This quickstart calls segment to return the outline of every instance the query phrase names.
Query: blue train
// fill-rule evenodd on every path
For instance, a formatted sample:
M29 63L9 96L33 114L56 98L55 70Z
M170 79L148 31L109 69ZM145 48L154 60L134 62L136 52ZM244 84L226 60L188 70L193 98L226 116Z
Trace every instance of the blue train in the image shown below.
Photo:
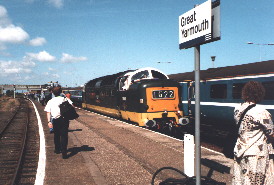
M266 90L266 95L263 101L257 106L263 106L274 116L274 60L266 61L246 64L240 65L216 68L212 68L205 70L201 70L200 75L200 97L201 123L209 123L215 125L219 125L228 126L234 123L233 116L234 107L243 101L241 98L241 91L245 83L252 80L262 82ZM182 89L182 109L185 116L193 117L195 114L195 93L194 72L186 72L188 73L173 74L168 77L181 83Z

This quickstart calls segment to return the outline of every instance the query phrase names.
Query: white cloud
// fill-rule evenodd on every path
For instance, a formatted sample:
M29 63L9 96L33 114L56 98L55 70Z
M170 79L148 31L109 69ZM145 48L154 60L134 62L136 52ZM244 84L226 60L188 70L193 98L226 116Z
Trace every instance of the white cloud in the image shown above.
M10 25L6 27L0 27L0 42L5 43L21 43L28 39L29 37L28 33L24 31L21 27L19 27L12 25Z
M8 19L8 14L6 8L5 7L0 5L0 27L2 25L3 26L11 24L9 18Z
M7 15L7 11L5 7L0 5L0 17L3 18L1 17L6 17Z
M52 62L56 61L56 57L55 57L51 55L47 52L46 51L42 51L38 53L27 53L27 54L31 59L42 62Z
M57 8L62 8L64 5L64 0L48 0L48 3L53 6Z
M58 74L52 74L51 76L54 78L60 78L60 75Z
M36 63L35 62L31 60L32 59L26 56L25 57L24 55L23 60L21 63L22 66L27 67L35 67L36 65Z
M51 71L56 71L56 69L49 67L48 70Z
M18 26L16 26L10 21L7 10L5 7L0 5L0 51L8 50L7 49L7 44L20 44L30 42L28 43L32 46L41 46L46 43L46 39L42 37L38 37L33 39L29 41L29 35L22 27ZM32 1L27 1L30 2L34 2Z
M41 46L45 44L46 43L46 39L42 37L38 37L36 38L29 41L29 42L31 46Z
M85 61L87 60L87 57L75 57L71 55L64 53L62 53L62 55L61 62L64 63L72 63L76 62Z
M9 18L8 15L7 9L3 6L0 5L0 50L2 50L2 51L7 49L6 44L20 44L25 42L25 41L29 39L29 36L27 32L22 28L13 24L12 23Z
M31 73L32 71L32 67L36 66L34 65L36 64L32 64L31 66L23 64L22 62L12 61L0 61L0 76L7 77L10 75L13 75L23 73Z
M55 73L49 72L43 72L42 75L45 76L50 79L55 78L55 79L59 79L60 77L60 75Z

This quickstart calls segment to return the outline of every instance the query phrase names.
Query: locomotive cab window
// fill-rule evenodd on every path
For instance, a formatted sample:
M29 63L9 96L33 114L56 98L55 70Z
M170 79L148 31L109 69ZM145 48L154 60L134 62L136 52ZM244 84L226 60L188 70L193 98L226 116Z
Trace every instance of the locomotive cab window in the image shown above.
M95 87L96 88L100 88L102 81L103 80L100 80L96 82Z
M269 82L264 82L262 83L265 88L265 95L264 100L274 100L274 92L273 94L274 90L274 81L267 81Z
M210 98L219 99L226 99L227 97L227 85L225 84L213 84L215 85L211 85L210 90Z
M131 80L133 81L145 78L148 78L149 76L149 72L147 70L139 72L134 75L133 75Z
M119 90L121 91L125 90L123 88L125 85L126 79L127 81L128 76L124 76L120 78L119 81Z
M167 77L163 74L157 71L153 70L151 71L152 73L153 78L162 79L167 79Z

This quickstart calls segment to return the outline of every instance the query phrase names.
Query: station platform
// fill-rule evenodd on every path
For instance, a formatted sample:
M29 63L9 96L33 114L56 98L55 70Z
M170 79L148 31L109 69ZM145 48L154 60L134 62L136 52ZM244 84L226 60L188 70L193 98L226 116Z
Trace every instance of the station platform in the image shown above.
M54 154L54 149L53 134L50 134L47 125L46 112L44 112L44 106L36 102L35 104L40 115L45 138L45 150L46 154L45 165L45 175L35 181L42 182L46 185L57 184L72 184L107 185L122 184L126 185L130 184L143 185L147 185L151 184L153 174L159 169L166 166L176 168L182 171L184 170L184 156L183 141L179 140L117 120L80 109L76 110L80 116L77 120L70 121L69 131L68 154L68 159L62 159L62 154ZM223 184L231 184L231 177L229 171L233 161L227 158L222 154L202 147L201 164L201 168L202 176L207 176ZM180 178L181 176L172 171L158 175L154 184L158 184L167 178L171 177Z

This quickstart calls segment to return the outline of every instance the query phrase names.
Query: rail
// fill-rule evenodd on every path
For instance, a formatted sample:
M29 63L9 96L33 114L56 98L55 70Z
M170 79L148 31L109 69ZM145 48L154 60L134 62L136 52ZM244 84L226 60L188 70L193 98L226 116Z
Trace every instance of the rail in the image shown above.
M0 144L0 184L17 184L18 180L19 172L21 167L21 163L23 156L26 144L26 140L27 136L29 120L29 108L28 103L24 100L20 98L20 105L12 117L7 123L5 127L1 133Z

